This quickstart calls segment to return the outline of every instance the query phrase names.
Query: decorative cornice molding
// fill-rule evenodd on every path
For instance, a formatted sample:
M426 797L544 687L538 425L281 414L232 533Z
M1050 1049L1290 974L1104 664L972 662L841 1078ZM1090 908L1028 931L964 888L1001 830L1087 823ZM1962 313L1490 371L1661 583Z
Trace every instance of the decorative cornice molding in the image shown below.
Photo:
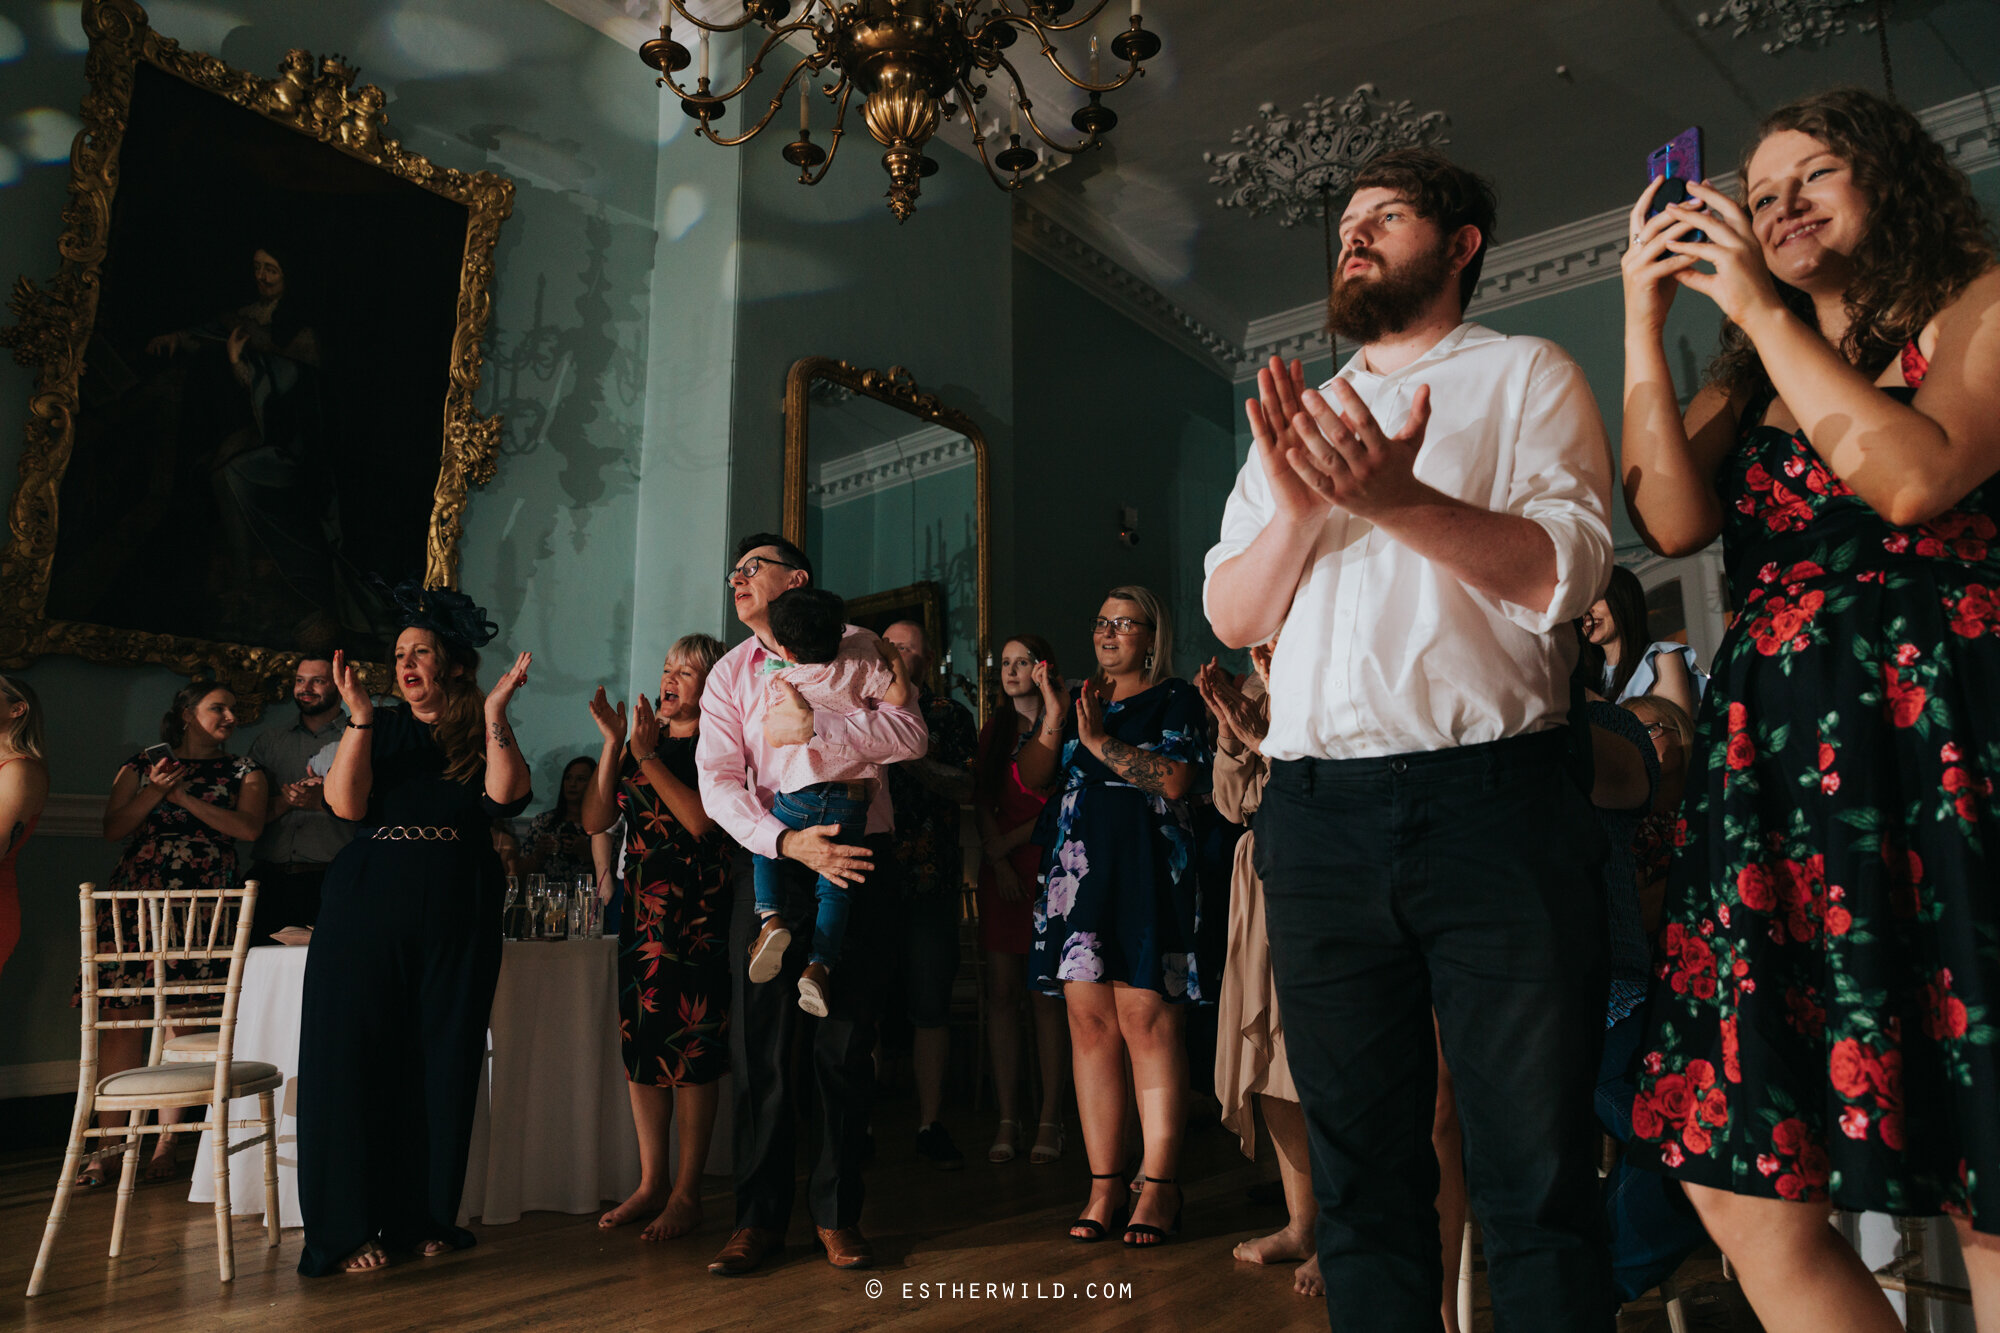
M820 464L808 494L808 503L824 510L868 496L972 465L977 455L971 440L946 426L928 426L923 429Z
M1014 216L1013 241L1016 248L1032 256L1193 359L1233 377L1247 354L1235 341L1168 299L1153 283L1109 257L1098 246L1024 201L1018 201Z
M1467 313L1474 317L1618 276L1618 261L1626 246L1629 206L1622 206L1493 248ZM2000 158L2000 85L1934 106L1918 113L1925 126L1961 170L1969 174L1994 167ZM1248 354L1234 372L1239 379L1252 373L1272 355L1309 359L1352 352L1352 347L1329 348L1324 303L1314 302L1251 321L1244 339ZM1713 178L1718 188L1733 192L1739 180L1734 172Z

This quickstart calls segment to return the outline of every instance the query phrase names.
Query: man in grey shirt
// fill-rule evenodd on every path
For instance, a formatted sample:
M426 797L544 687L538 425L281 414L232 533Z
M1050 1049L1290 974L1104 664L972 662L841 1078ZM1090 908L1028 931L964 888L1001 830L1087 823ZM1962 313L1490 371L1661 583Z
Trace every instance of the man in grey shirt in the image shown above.
M321 782L307 770L310 759L339 736L344 717L327 658L306 657L298 663L292 688L298 715L289 727L273 724L252 745L249 756L268 773L272 792L264 831L253 846L251 877L261 882L253 939L262 944L278 929L313 926L319 910L321 881L329 864L351 836L351 826L327 811Z

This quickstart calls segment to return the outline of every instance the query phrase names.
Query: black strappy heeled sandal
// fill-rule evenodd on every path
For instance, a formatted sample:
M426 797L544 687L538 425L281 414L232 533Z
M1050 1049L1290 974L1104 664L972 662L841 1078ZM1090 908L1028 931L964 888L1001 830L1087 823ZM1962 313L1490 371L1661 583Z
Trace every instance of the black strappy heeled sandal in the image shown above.
M1105 1240L1118 1219L1119 1209L1114 1205L1110 1220L1105 1224L1086 1216L1081 1216L1070 1224L1067 1234L1071 1240L1080 1243L1097 1243ZM1123 1178L1122 1170L1109 1173L1090 1173L1090 1179L1097 1180ZM1091 1234L1085 1235L1076 1235L1078 1228L1087 1228Z
M1180 1231L1185 1195L1173 1178L1142 1177L1143 1181L1157 1185L1175 1185L1178 1197L1176 1210L1172 1223L1164 1229L1147 1224L1129 1223L1126 1227L1122 1242L1127 1248L1152 1248L1163 1244ZM1135 1241L1134 1236L1143 1238Z

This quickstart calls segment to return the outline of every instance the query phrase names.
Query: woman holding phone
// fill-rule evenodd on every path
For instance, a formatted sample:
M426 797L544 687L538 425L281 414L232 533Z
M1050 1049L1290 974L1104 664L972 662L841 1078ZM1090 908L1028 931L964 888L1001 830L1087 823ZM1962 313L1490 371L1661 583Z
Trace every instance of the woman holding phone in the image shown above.
M233 692L214 682L194 682L178 692L161 720L160 742L129 758L117 773L102 821L105 838L126 844L108 885L111 890L209 890L226 885L236 876L236 841L253 839L262 832L268 787L267 774L249 757L228 753L226 746L237 725ZM100 1073L107 1076L145 1063L149 1032L137 1028L108 1030L100 1035ZM175 1176L174 1135L159 1134L141 1177L149 1182ZM144 981L140 965L101 964L98 986L137 985ZM228 965L188 961L169 964L172 980L207 980ZM138 937L137 900L125 899L116 904L125 941ZM98 934L104 950L111 950L115 930L110 903L98 907ZM90 1189L106 1183L102 1167L93 1155L80 1173L78 1183ZM127 1008L141 1003L138 996L100 999L102 1009ZM161 1124L178 1122L181 1111L161 1111ZM80 981L71 1003L80 1003Z
M1910 112L1858 90L1838 90L1781 107L1752 136L1739 200L1702 185L1649 220L1656 181L1635 207L1624 268L1627 349L1622 466L1630 513L1656 552L1683 556L1722 536L1738 617L1721 646L1701 712L1683 847L1671 875L1633 1121L1639 1150L1682 1181L1768 1330L1900 1327L1867 1267L1827 1223L1829 1208L1954 1217L1982 1329L2000 1329L2000 922L2000 826L1990 799L2000 764L2000 333L2000 282L1988 228L1964 178ZM1716 303L1728 321L1709 382L1681 415L1660 332L1679 288Z

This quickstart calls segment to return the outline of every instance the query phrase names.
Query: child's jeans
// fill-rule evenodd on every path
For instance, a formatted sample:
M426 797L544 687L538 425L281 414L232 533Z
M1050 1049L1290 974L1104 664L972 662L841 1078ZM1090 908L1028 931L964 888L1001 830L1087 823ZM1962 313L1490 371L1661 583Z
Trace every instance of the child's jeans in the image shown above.
M871 791L867 782L830 782L811 785L794 792L778 793L771 811L789 829L797 831L825 825L839 825L836 842L859 844L864 838ZM816 884L817 913L808 961L831 968L838 960L849 913L850 890L821 875ZM759 915L784 912L781 882L774 857L754 856L755 905Z

